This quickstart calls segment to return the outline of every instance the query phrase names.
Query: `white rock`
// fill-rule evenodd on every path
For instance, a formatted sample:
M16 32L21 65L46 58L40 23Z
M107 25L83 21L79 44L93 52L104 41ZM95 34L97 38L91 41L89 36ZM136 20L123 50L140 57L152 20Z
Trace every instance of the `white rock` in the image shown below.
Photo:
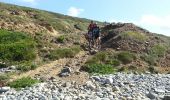
M112 84L113 83L113 79L110 77L109 79L108 77L105 81L106 84Z
M89 89L93 90L97 87L90 81L87 81L86 84L87 88L91 88Z
M120 88L117 86L113 86L112 90L113 88L113 91L120 91Z
M10 87L0 87L0 92L6 92L10 90Z

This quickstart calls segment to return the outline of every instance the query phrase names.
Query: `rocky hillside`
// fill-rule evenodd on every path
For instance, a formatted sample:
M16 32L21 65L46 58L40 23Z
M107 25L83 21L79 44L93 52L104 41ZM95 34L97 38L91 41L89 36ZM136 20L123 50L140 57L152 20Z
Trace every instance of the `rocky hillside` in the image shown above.
M51 12L34 9L30 8L13 5L2 3L0 3L0 48L1 46L0 53L0 61L3 62L9 62L9 61L13 64L7 64L10 65L15 65L22 62L26 63L27 66L31 61L31 64L34 60L34 63L40 63L44 61L59 59L60 58L55 56L59 56L61 57L62 55L55 55L53 54L58 52L58 53L62 51L64 52L63 57L68 56L72 56L72 54L70 55L64 55L67 50L64 50L68 48L71 52L74 48L69 48L70 47L77 45L82 44L86 42L82 34L86 32L87 26L89 24L90 20L85 19L81 18L76 18ZM25 48L26 52L24 52L25 50L20 48L21 47ZM65 47L65 49L61 50L58 48L62 48ZM9 49L13 47L12 51ZM31 51L30 53L26 51Z
M51 12L13 5L0 3L0 100L11 100L15 99L20 100L26 100L39 99L43 100L50 99L48 100L59 99L66 100L77 99L83 100L100 99L108 100L112 99L119 100L143 100L158 99L169 100L169 93L170 76L166 73L170 73L170 38L168 37L150 32L131 23L114 23L102 26L103 23L99 22L101 29L101 49L95 50L89 50L87 41L84 35L87 31L87 27L91 20L80 18L76 18ZM163 74L157 74L159 73L165 73Z
M128 51L137 54L140 59L141 60L145 61L150 64L149 65L165 67L169 67L170 57L170 53L169 55L170 50L169 45L170 47L170 38L165 36L149 32L149 31L135 25L131 23L113 23L103 28L103 35L104 35L102 39L102 48L109 48L113 49L117 51Z
M1 3L0 4L0 28L10 30L16 31L29 33L33 34L38 33L48 33L52 35L56 35L60 33L70 33L74 32L78 30L85 30L87 25L89 22L89 20L85 19L71 17L64 15L59 14L46 11L39 10L25 7L23 7L12 5Z

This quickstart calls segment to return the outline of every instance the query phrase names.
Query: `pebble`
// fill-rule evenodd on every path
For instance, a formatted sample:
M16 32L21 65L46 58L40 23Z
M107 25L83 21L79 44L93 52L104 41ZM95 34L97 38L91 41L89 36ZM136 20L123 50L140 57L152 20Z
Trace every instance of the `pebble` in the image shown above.
M130 73L130 74L121 73L118 73L110 75L90 76L92 77L84 84L86 85L79 85L75 82L65 82L59 81L58 82L56 78L54 83L51 79L43 83L40 83L28 88L22 89L19 91L17 91L8 87L5 92L1 93L0 96L0 100L158 100L170 100L169 83L170 85L170 74L158 74L160 75L154 74L148 74L150 73L144 74L134 74Z

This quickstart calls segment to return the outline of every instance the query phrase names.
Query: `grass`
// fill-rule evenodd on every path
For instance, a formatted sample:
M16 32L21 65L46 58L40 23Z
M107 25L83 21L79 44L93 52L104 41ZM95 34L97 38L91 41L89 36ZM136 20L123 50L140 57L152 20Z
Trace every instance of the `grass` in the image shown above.
M65 41L65 35L61 35L63 36L59 36L57 39L58 42L60 43L64 43Z
M0 63L0 68L4 68L8 67L6 64L2 63Z
M104 51L100 51L102 52L99 52L96 54L91 58L86 61L86 64L108 64L114 66L118 66L122 63L124 64L131 63L134 59L135 61L136 57L135 54L128 52L124 52L126 51L116 53Z
M91 64L86 67L86 71L92 74L112 74L116 71L112 65L100 64Z
M125 51L122 51L124 52L120 52L117 56L117 59L121 61L123 64L127 64L132 62L132 61L136 59L136 58L135 54Z
M15 81L8 83L9 86L13 88L19 89L32 86L32 85L37 83L40 81L30 78L32 77L23 77L23 78L15 80Z
M120 65L120 61L116 59L110 59L106 61L106 64L109 64L115 66L119 66Z
M66 58L64 57L69 58L75 57L74 56L78 53L79 53L81 49L80 46L74 46L70 48L59 48L50 52L50 54L48 56L49 59L53 60L57 60L61 58Z
M166 54L167 48L165 45L161 44L156 44L158 45L154 45L149 52L149 54L155 55L159 57L164 56L165 52Z
M162 44L158 44L156 45L155 45L149 50L147 54L143 54L141 57L142 59L151 65L156 65L157 61L167 53L165 52L169 49L164 45Z
M23 62L18 64L17 69L18 70L22 71L23 72L36 69L36 68L39 66L34 63L29 61L25 61Z
M35 53L35 45L36 45L34 41L30 37L23 33L7 31L8 30L0 30L0 60L4 61L8 61L12 62L19 61L17 62L23 61L34 60L36 56Z
M9 76L7 75L0 75L0 82L4 82L8 80L9 78Z
M145 34L131 31L128 31L124 32L120 34L122 38L127 39L127 38L131 39L135 39L140 41L144 41L147 40L147 36Z
M105 61L110 62L106 60L109 58L108 54L109 56L108 52L101 51L103 52L99 52L96 54L91 58L86 61L86 64L101 64L107 62Z
M152 73L158 73L158 72L155 68L154 66L151 66L147 69Z

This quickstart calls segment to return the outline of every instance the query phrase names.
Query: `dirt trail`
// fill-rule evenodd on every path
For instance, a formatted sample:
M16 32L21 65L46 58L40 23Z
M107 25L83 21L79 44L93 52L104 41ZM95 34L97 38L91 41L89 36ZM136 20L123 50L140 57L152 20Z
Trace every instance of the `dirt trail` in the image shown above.
M85 62L89 56L86 51L81 51L81 52L77 54L74 58L65 58L54 61L48 64L46 64L37 68L38 69L33 70L23 73L15 75L13 75L10 81L12 81L20 78L29 76L32 77L36 77L43 78L45 80L50 78L53 77L60 80L71 81L76 81L78 83L83 84L89 77L88 73L84 72L77 73L77 72L80 68ZM62 78L61 79L58 75L62 69L64 67L67 66L71 68L73 72L70 76Z

